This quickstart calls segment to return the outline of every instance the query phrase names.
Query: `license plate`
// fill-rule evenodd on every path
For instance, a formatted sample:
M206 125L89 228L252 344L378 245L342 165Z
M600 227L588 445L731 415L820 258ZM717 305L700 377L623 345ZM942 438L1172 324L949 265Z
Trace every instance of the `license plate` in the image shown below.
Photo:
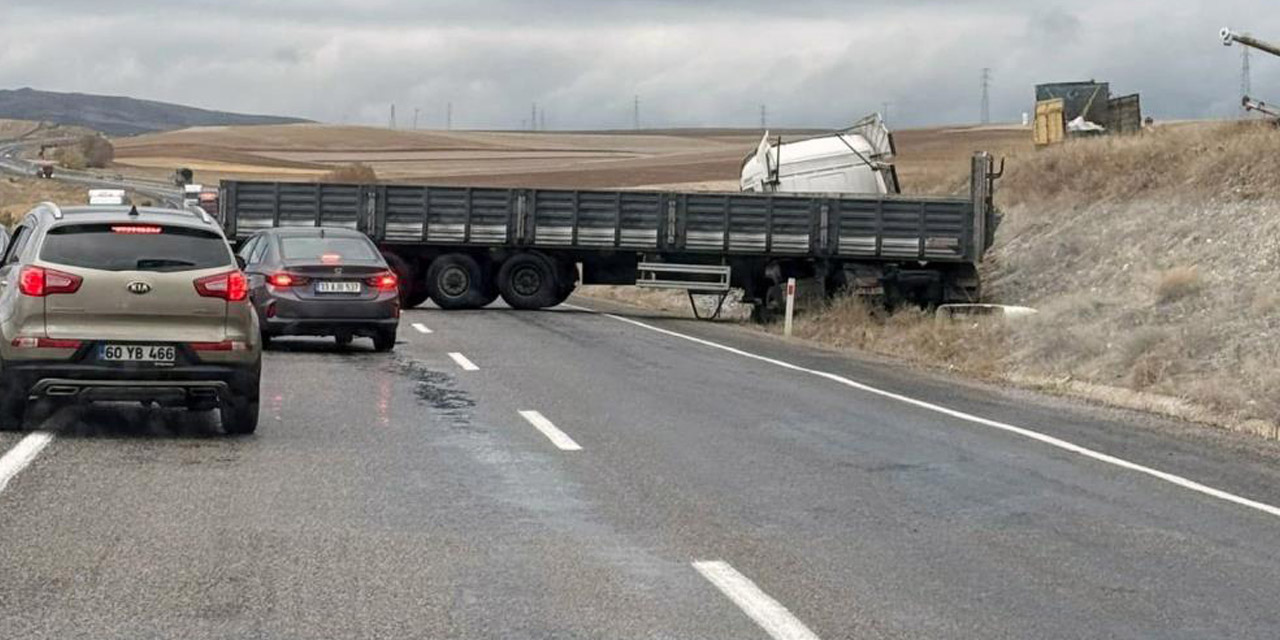
M353 293L357 294L361 292L362 286L360 282L340 282L320 281L315 284L317 293Z
M175 346L153 345L109 345L100 347L100 359L105 361L120 362L138 362L173 363L176 357L176 350Z

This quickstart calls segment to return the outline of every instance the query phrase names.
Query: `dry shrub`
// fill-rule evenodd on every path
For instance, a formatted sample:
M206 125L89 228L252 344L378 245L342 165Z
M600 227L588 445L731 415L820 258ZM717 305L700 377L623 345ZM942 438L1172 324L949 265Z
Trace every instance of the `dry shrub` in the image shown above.
M1200 291L1203 285L1199 272L1195 267L1176 267L1159 273L1155 286L1156 301L1161 304L1173 302L1187 297Z
M377 183L377 175L373 168L361 163L353 163L336 167L321 177L321 182L355 184Z
M966 371L982 377L996 377L1003 371L1008 350L1008 332L1004 319L996 317L944 319L920 309L906 309L890 314L872 308L855 296L843 296L833 300L824 307L798 317L794 327L794 336L841 348L864 350ZM771 330L782 331L779 324L771 326Z
M114 159L114 147L106 138L100 135L83 136L77 144L85 160L85 166L92 168L106 168Z
M88 167L88 162L82 150L78 147L60 147L55 153L55 158L59 165L65 168L75 170L82 170Z

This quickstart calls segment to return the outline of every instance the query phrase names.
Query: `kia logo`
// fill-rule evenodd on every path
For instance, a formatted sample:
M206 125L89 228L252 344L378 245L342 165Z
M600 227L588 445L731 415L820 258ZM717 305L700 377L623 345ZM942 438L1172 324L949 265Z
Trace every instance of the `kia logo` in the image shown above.
M140 295L149 293L152 289L151 285L145 282L139 281L135 281L127 284L127 290L132 293Z

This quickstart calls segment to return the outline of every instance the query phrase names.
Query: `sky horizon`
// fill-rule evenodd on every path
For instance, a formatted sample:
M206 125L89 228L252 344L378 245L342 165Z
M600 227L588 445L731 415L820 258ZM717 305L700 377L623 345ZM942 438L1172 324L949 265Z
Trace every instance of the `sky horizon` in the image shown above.
M980 119L982 68L991 68L990 109L992 122L1018 122L1032 107L1035 83L1096 79L1110 82L1113 95L1141 92L1145 113L1158 119L1225 118L1239 113L1241 46L1222 47L1216 33L1223 26L1280 41L1280 17L1244 0L1207 3L1187 0L1034 4L1004 0L908 0L891 4L822 0L793 1L782 15L775 2L716 0L549 0L533 8L515 0L412 2L408 0L278 0L265 7L245 0L174 2L131 0L112 3L108 11L92 0L46 0L34 5L0 7L0 87L125 96L224 111L298 117L335 124L388 125L390 104L396 104L398 127L409 128L418 109L419 128L444 128L450 102L454 129L529 129L535 101L548 130L632 129L635 96L639 96L641 128L717 127L758 128L763 104L770 128L836 128L872 111L886 111L894 127L976 124ZM1254 50L1251 56L1253 94L1280 101L1280 59Z

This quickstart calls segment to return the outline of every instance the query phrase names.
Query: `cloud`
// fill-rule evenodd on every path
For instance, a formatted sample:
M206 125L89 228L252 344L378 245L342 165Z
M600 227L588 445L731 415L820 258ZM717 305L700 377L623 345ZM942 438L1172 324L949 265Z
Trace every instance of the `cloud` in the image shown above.
M980 68L993 68L992 116L1011 121L1029 109L1034 83L1095 77L1110 80L1116 93L1140 91L1147 110L1162 118L1224 116L1234 112L1240 52L1217 45L1216 30L1228 24L1280 39L1280 17L1258 11L1253 1L1140 0L1122 3L1082 0L1063 8L1003 0L870 2L825 0L783 3L752 0L662 0L436 1L391 0L161 1L48 0L0 8L0 84L134 96L220 109L299 116L334 122L384 123L392 102L405 114L421 107L423 124L441 127L446 103L453 103L455 125L480 128L518 127L536 101L553 127L600 128L629 126L633 96L639 95L646 126L757 125L760 104L767 104L773 125L838 126L889 101L896 125L973 122L978 116ZM1254 64L1254 87L1266 98L1266 87L1280 87L1280 58L1258 55Z

